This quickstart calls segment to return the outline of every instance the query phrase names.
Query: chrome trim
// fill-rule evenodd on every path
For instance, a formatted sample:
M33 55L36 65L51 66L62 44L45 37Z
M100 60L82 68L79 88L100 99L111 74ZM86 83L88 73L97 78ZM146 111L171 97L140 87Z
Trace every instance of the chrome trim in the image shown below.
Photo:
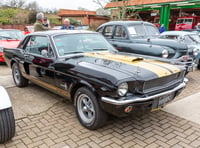
M184 78L184 82L181 83L181 84L174 88L170 90L163 92L162 93L147 97L142 98L140 97L135 98L130 100L116 100L112 98L106 97L101 97L101 100L104 102L115 105L125 105L131 103L145 101L157 98L162 96L165 95L172 93L181 89L185 87L186 85L187 80L185 79Z

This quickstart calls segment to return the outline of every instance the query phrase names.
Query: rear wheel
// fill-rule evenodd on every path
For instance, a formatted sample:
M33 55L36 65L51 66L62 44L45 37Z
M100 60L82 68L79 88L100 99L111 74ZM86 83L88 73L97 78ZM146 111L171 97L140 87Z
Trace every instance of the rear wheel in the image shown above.
M15 134L15 123L14 116L12 108L13 107L5 109L4 110L0 110L0 144L3 143L4 143L12 138Z
M77 116L81 124L85 127L92 130L99 128L104 125L107 119L107 115L106 112L104 112L100 106L98 101L95 95L86 87L82 87L78 89L75 94L75 107Z
M16 86L20 87L24 87L28 85L28 80L22 76L21 72L17 63L14 63L12 66L12 73L14 82Z

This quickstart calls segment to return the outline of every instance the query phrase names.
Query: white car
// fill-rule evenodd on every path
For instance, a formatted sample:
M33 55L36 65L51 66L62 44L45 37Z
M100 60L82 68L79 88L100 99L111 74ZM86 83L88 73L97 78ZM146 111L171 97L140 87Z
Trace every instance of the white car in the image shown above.
M0 92L1 96L0 103L0 144L4 143L12 138L15 134L15 122L12 106L10 99L6 90L1 85L0 88Z

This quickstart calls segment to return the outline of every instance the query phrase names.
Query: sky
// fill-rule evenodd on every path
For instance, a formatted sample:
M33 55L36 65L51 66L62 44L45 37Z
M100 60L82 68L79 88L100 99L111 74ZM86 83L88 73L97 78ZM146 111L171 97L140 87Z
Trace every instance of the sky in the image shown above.
M101 7L97 4L92 1L94 0L26 0L26 2L37 1L37 3L38 3L40 7L44 8L48 8L50 9L54 8L61 9L73 9L77 10L79 6L80 7L85 8L89 10L95 10ZM104 4L105 6L105 3Z

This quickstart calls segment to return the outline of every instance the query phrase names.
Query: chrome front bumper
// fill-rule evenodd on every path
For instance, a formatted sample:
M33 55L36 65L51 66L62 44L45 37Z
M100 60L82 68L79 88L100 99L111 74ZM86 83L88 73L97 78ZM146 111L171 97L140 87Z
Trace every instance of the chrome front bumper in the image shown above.
M103 102L115 105L125 105L133 103L138 102L146 101L154 99L170 94L178 91L184 88L185 87L188 80L185 77L184 81L185 82L183 82L176 87L170 90L163 92L162 93L151 96L145 97L138 97L130 99L128 99L125 97L122 99L116 100L112 98L106 97L101 97L101 99Z

